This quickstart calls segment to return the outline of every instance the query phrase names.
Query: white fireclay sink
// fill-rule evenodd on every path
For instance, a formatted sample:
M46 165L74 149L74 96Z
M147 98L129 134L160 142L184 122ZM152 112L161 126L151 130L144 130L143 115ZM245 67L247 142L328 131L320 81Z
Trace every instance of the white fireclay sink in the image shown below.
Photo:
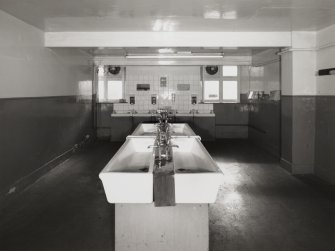
M140 138L128 138L118 151L100 173L99 176L102 181L106 196L109 203L153 203L153 171L154 159L153 148L149 148L147 147L154 144L154 138L146 137Z
M173 160L175 172L174 178L175 180L175 203L214 203L220 186L223 174L217 165L198 138L173 138L171 142L179 148L173 147Z
M187 123L172 123L170 124L171 136L174 137L187 137L196 136L196 135ZM131 136L156 136L157 131L157 127L156 124L148 124L140 123L134 131Z

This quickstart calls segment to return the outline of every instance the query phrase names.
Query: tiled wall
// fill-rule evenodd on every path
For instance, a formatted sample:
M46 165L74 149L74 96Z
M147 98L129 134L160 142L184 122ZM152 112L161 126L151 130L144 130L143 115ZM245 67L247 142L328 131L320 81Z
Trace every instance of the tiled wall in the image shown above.
M45 172L62 156L77 144L83 141L87 135L94 135L93 125L92 82L92 68L88 62L90 58L85 54L73 49L55 49L45 48L43 42L44 32L19 20L0 10L0 34L5 34L0 37L0 130L0 199L15 184L16 193L23 184L28 185Z
M317 76L317 94L321 96L316 96L315 119L315 164L314 171L317 176L334 185L335 185L335 153L334 155L335 144L335 80L334 76ZM333 46L327 47L322 45L329 44L335 44L335 25L331 26L318 32L318 47L324 47L324 49L317 51L317 70L328 68L333 68L335 64L334 60L335 54L335 47Z
M255 144L261 147L276 157L280 157L280 133L281 113L280 106L281 108L280 97L281 84L280 75L280 59L277 53L277 49L270 49L254 55L252 59L253 64L250 68L250 91L264 92L265 96L260 98L261 99L256 98L250 102L249 107L250 108L249 115L249 139Z
M250 87L249 78L249 66L240 66L240 103L220 103L214 104L214 111L216 119L216 139L233 138L248 138L248 128L249 112L246 104L249 91Z
M119 112L133 110L133 109L140 113L143 112L145 113L149 111L168 106L181 113L184 112L189 112L193 109L198 110L199 113L208 113L213 110L213 104L198 104L202 99L202 90L200 70L200 66L126 66L125 83L125 98L128 103L124 104L114 104L114 111ZM150 91L137 91L136 86L138 84L150 84ZM178 91L177 88L178 84L185 84L190 85L190 89L186 91ZM167 77L167 83L166 87L160 87L160 77ZM152 95L157 95L157 104L155 105L150 104ZM191 98L194 94L197 98L197 105L191 105ZM135 105L129 105L129 96L135 96ZM175 95L175 100L172 99L173 95Z

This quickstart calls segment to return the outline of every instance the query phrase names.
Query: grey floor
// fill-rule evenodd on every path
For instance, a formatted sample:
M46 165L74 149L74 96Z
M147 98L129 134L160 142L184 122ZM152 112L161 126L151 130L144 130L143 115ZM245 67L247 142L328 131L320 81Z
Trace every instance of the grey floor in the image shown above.
M205 145L224 173L217 202L210 206L210 250L335 250L335 199L324 190L310 182L290 175L279 166L277 161L260 149L253 146L244 141L222 141ZM16 200L0 210L0 250L113 250L114 242L114 207L106 202L103 189L98 177L98 173L121 145L104 142L100 142L77 154L51 171L18 196Z

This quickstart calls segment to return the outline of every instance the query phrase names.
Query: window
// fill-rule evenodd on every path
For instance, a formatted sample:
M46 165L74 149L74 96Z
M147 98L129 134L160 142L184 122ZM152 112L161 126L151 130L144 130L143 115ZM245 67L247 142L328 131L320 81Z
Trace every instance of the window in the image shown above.
M223 80L222 85L222 100L229 101L237 101L238 99L238 83L236 80L232 81L227 81Z
M118 81L112 80L110 81L108 81L107 90L108 90L107 94L107 100L118 100L123 98L123 86L122 81Z
M222 66L222 94L221 99L222 97L222 102L239 102L239 75L239 71L238 66Z
M107 74L104 69L104 66L99 66L97 69L97 75L96 73L97 81L97 96L98 102L117 102L124 97L124 92L123 75L121 74L118 76L112 76Z
M203 83L204 83L203 88L203 96L204 102L239 102L239 66L222 66L219 72L214 78L210 77L212 79L205 79Z
M204 84L204 100L209 101L219 101L219 81L205 81Z

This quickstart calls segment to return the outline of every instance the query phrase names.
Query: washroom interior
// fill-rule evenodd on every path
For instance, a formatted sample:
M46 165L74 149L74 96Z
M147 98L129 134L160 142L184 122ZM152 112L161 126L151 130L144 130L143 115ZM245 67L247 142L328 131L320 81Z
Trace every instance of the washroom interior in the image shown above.
M145 114L158 108L168 107L180 116L172 116L171 122L187 123L206 141L213 141L223 139L244 139L266 150L275 157L279 159L280 155L280 96L281 98L280 48L192 48L192 50L199 53L222 53L223 59L179 60L154 59L148 60L147 56L120 67L120 71L115 75L108 73L108 67L119 63L114 57L120 53L125 54L136 51L140 54L144 52L150 55L158 51L152 48L125 48L121 49L106 49L93 51L99 56L102 52L112 56L108 57L96 56L96 80L98 98L97 99L97 138L104 140L119 141L123 139L135 129L139 123L153 123L156 119L141 114ZM116 103L112 104L105 99L108 94L108 81L120 81L125 83L124 103ZM136 112L136 116L131 119L120 117L123 113L127 113ZM170 48L170 50L181 51L190 51L191 48ZM188 116L191 113L203 114L203 117ZM214 113L215 117L206 117L205 114ZM209 67L216 67L216 71L211 73ZM147 85L147 90L139 89L142 85ZM121 115L111 118L112 113ZM208 93L213 85L213 93ZM136 103L131 104L130 99ZM154 97L156 103L152 103Z
M1 177L1 184L4 194L19 188L21 183L28 183L46 172L60 161L70 155L73 149L77 149L89 142L96 140L112 142L123 142L140 123L157 123L157 118L147 115L156 110L167 107L175 113L170 117L172 123L187 123L204 141L217 142L224 140L241 139L263 149L279 161L281 156L281 69L280 48L259 48L189 47L157 48L153 47L125 48L51 48L39 53L40 61L31 61L28 65L22 62L22 74L16 75L15 84L4 86L3 96L15 96L26 95L26 98L2 98L2 132L12 132L2 134L2 161L4 168ZM202 54L207 57L179 59L149 58L163 50L170 50L174 52ZM14 76L18 63L14 60L5 65L6 77ZM124 59L127 54L142 55L144 58ZM23 84L27 76L34 83L29 86ZM27 58L37 57L34 51L29 51ZM20 57L20 52L13 49L11 53ZM40 86L43 81L47 81L49 85ZM16 157L19 151L21 158ZM111 71L116 68L116 72Z
M216 1L159 1L149 0L139 3L132 0L90 1L68 0L0 0L0 250L114 250L114 206L107 202L99 174L139 124L156 123L155 111L162 108L170 110L170 123L187 123L224 174L216 202L211 205L209 217L210 250L272 250L274 246L281 250L334 250L335 118L334 60L335 56L335 1L266 1L260 0Z

